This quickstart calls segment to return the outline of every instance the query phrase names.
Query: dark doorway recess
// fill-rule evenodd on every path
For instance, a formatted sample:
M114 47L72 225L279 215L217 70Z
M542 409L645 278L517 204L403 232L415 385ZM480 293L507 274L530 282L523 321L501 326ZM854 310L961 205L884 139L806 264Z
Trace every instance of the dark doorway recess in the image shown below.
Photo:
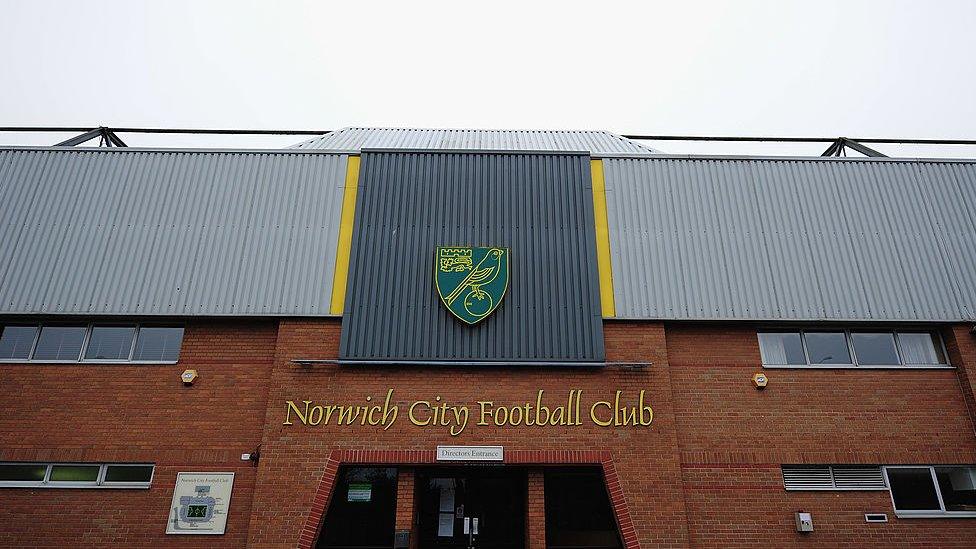
M510 467L472 467L456 468L436 467L419 470L416 484L419 517L418 534L419 547L441 549L520 549L525 548L527 484L525 469Z
M338 481L329 505L317 547L332 549L388 549L393 546L396 509L397 469L381 467L343 467L338 474Z
M546 468L545 477L546 540L548 549L620 549L622 546L602 471L599 467Z

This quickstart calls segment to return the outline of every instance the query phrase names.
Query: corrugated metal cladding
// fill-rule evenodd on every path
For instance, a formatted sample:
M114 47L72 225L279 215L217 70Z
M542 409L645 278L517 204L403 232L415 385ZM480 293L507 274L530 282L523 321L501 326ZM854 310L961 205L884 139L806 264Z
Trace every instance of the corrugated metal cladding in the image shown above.
M604 131L565 131L442 129L384 128L351 127L342 129L298 144L294 148L322 149L348 151L359 151L365 148L382 149L386 148L419 149L518 151L560 151L589 152L593 154L640 153L653 153L658 152L635 141Z
M169 152L83 149L75 150L0 150L0 313L184 315L328 315L347 156L293 152L273 153Z
M606 159L605 166L615 299L618 317L679 319L860 320L916 321L969 320L976 318L976 164L953 162L859 161L744 159L660 159Z
M497 154L485 153L364 153L339 356L345 360L560 361L598 362L605 359L596 258L589 156L583 155ZM495 313L471 327L454 318L440 303L434 283L434 247L451 245L502 246L510 248L510 281L507 294Z

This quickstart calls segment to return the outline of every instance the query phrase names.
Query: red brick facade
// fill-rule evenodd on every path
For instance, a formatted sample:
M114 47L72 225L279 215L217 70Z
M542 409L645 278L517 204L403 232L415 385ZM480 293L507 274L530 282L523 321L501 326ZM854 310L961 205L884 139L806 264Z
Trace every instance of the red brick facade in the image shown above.
M153 485L150 490L0 488L0 546L146 546L151 545L240 547L246 543L257 468L239 457L260 445L277 332L275 322L235 321L192 321L188 322L178 366L13 364L0 366L0 402L4 403L0 423L0 461L119 462L153 462L157 464ZM235 471L234 489L225 536L166 536L164 532L177 471ZM191 387L184 387L179 376L185 368L196 368L201 376Z
M975 464L976 340L968 325L953 326L944 333L954 370L767 370L769 388L758 392L749 380L761 368L755 327L749 325L606 321L605 334L608 361L651 363L645 368L611 366L601 369L353 367L330 364L298 365L293 360L337 358L339 320L232 321L189 320L178 366L0 364L0 461L155 462L158 468L149 490L106 490L0 488L0 546L124 545L295 547L314 543L340 463L430 464L437 444L505 446L506 461L528 464L591 462L603 468L622 536L630 547L812 546L822 547L971 546L976 536L976 519L897 519L888 492L785 492L779 466L784 463ZM403 415L411 402L436 398L468 406L484 399L505 405L529 402L541 388L554 400L574 389L583 391L584 404L611 398L618 389L629 403L642 390L655 415L651 426L601 427L589 422L576 426L476 426L473 417L461 435L451 436L446 429L415 426L402 416L390 427L284 424L287 400L337 404L362 403L367 395L380 402L390 388ZM224 536L166 536L165 522L177 471L234 471L236 475L227 532ZM544 490L539 468L529 469L528 545L541 548L545 530L538 520ZM813 512L815 532L803 536L794 532L793 511ZM411 528L415 519L405 501L397 509L397 528ZM407 500L413 480L411 467L403 467L398 485L401 498ZM200 380L186 388L178 379L184 368L198 369ZM865 524L866 512L888 512L889 523ZM242 462L239 455L261 447L259 463Z

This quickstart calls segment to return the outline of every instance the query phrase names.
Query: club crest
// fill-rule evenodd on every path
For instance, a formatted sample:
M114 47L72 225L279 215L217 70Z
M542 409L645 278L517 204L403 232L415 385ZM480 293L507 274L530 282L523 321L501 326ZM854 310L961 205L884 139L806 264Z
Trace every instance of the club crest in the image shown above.
M508 282L509 249L498 247L437 247L435 254L435 282L441 301L454 316L469 324L475 324L490 315L498 306L506 293Z

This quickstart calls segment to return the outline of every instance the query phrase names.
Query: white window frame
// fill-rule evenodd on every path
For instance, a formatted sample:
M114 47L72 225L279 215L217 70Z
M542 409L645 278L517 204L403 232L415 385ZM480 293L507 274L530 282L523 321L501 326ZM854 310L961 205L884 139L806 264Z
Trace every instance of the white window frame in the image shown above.
M901 518L976 518L976 511L946 511L944 502L936 474L935 469L938 467L973 467L965 465L943 465L904 465L884 466L884 473L885 481L889 488L889 494L896 517ZM925 469L929 469L930 474L935 490L939 504L941 510L898 510L895 505L893 493L888 475L888 469Z
M830 329L830 327L798 328L769 327L757 330L757 340L760 346L760 351L763 368L778 369L931 369L954 369L948 358L948 353L944 339L939 331L934 329L916 328L893 329L889 328L876 328L868 326L862 328ZM883 365L859 365L852 337L853 333L889 333L893 336L896 352L899 358L899 364ZM792 333L799 334L806 364L793 365L767 364L762 356L762 342L759 336L764 333ZM846 341L849 355L851 362L839 364L811 364L806 337L806 333L843 333ZM899 336L899 332L934 334L938 340L936 345L947 362L940 364L908 364L904 362Z
M0 323L0 330L7 326L32 326L37 328L30 350L28 358L0 358L0 363L64 364L116 364L129 365L133 364L146 365L171 365L179 363L179 359L170 361L164 360L157 361L151 360L134 360L135 351L142 327L183 328L185 338L185 326L178 323L156 323L148 322L144 323L126 322L83 322L73 323L69 321L43 322L18 322L14 321L9 323ZM79 356L76 360L37 360L33 358L44 326L68 326L85 327L86 331ZM89 359L85 358L94 328L100 327L133 327L135 328L127 359ZM179 352L182 353L182 339Z
M77 488L100 489L150 489L155 473L155 464L151 463L93 463L71 462L0 462L0 465L42 465L46 466L44 479L40 481L0 481L0 487L43 488L63 488L68 489ZM99 471L95 481L50 481L52 471L54 466L99 466ZM105 482L105 478L108 467L136 467L152 467L149 482Z

